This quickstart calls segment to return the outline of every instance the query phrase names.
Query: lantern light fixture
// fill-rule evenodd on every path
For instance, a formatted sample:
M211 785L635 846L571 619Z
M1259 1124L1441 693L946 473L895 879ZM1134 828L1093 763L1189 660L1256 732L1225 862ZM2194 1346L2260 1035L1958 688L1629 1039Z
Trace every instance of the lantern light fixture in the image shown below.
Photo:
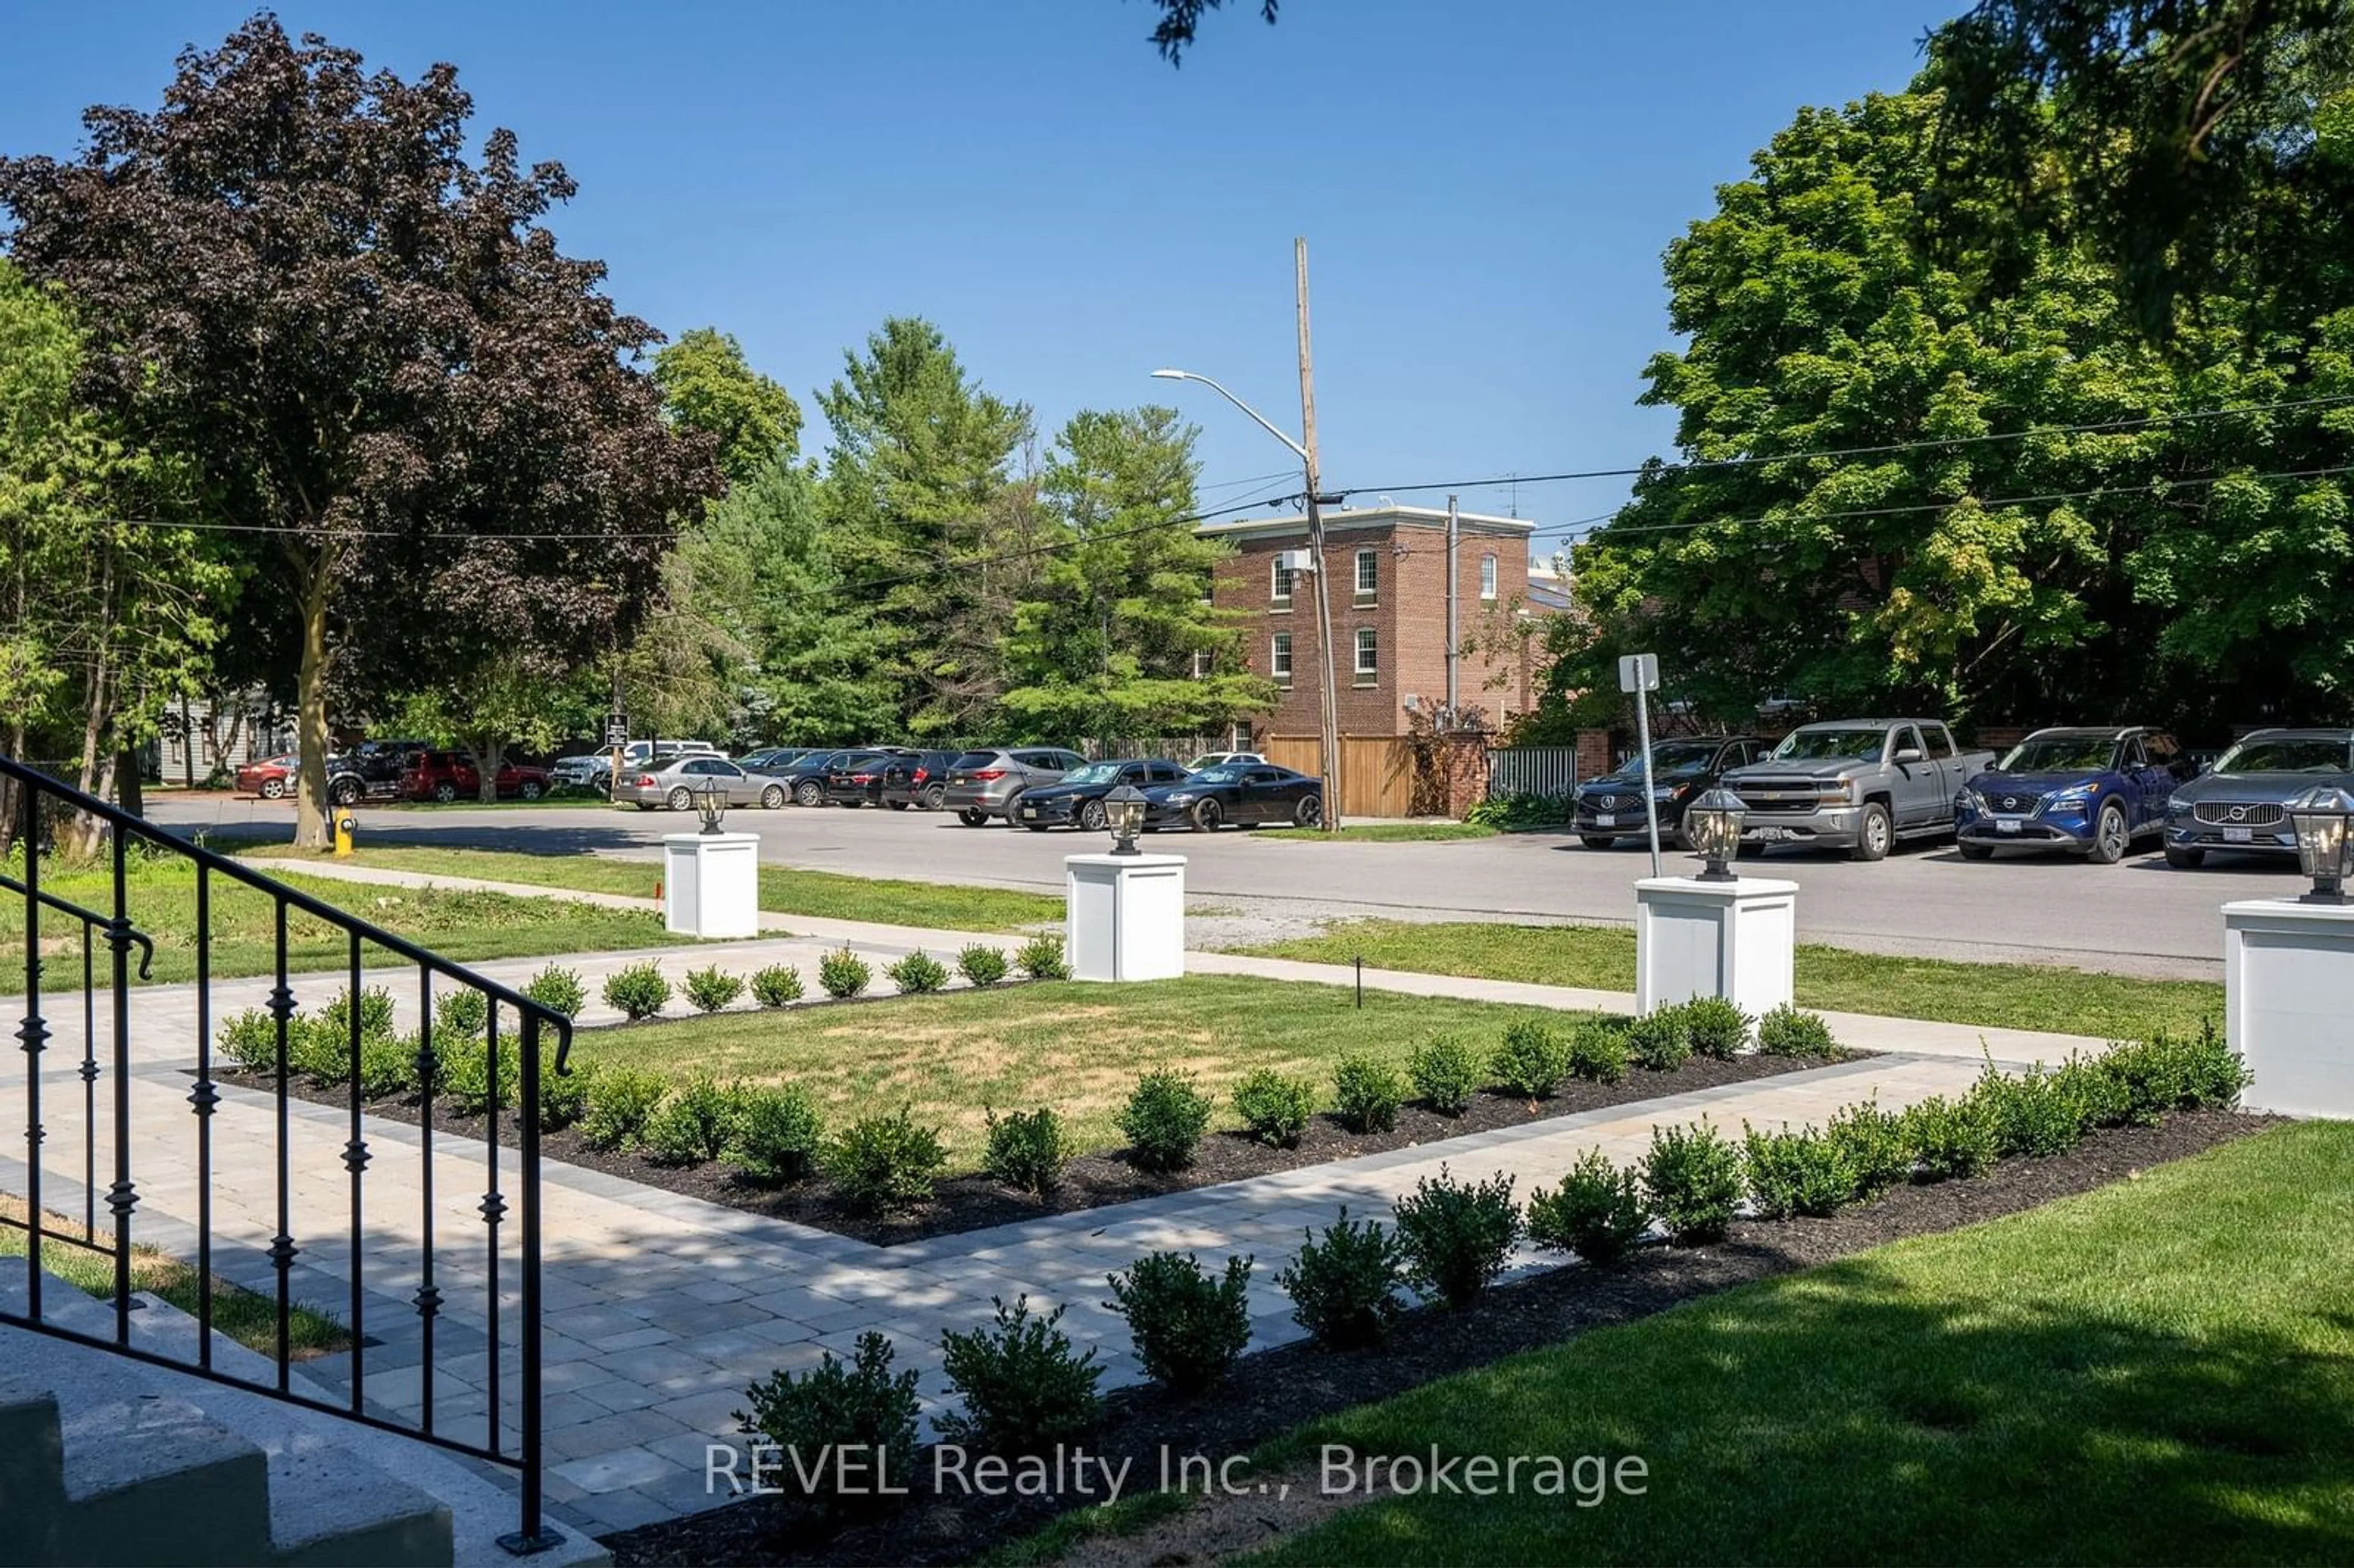
M1140 853L1136 840L1142 828L1147 804L1144 795L1131 784L1122 783L1109 791L1103 801L1107 824L1114 837L1113 854L1134 855Z
M1738 796L1721 787L1708 790L1688 807L1682 819L1683 832L1695 852L1707 863L1695 880L1723 883L1738 879L1730 863L1736 858L1745 819L1745 808Z
M2306 791L2289 803L2286 812L2294 831L2302 872L2312 880L2312 888L2299 901L2315 904L2344 905L2350 901L2346 885L2354 879L2354 796L2336 786L2320 786Z

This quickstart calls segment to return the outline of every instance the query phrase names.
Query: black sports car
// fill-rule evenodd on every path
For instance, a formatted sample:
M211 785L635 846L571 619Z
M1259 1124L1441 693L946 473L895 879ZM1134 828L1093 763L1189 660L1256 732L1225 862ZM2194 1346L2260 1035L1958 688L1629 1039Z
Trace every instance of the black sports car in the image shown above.
M1204 832L1227 822L1245 826L1278 823L1313 828L1321 822L1322 780L1272 764L1219 765L1191 774L1181 782L1148 789L1146 821L1147 827L1185 826Z
M1121 759L1092 763L1064 776L1058 783L1024 791L1018 800L1015 821L1036 832L1056 826L1074 826L1091 831L1104 831L1108 825L1102 799L1123 783L1142 789L1184 783L1191 777L1179 764L1151 759Z

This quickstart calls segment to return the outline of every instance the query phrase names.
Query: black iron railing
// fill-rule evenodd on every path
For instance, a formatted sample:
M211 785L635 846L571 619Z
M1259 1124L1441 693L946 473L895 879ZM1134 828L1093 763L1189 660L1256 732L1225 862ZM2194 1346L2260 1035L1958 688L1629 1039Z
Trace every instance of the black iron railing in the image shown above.
M20 858L0 872L0 889L21 907L25 961L21 1045L26 1150L22 1217L0 1213L0 1224L24 1233L27 1291L22 1313L0 1302L0 1320L405 1435L517 1470L521 1480L519 1528L500 1543L517 1555L539 1552L561 1539L543 1520L540 1088L543 1044L554 1032L554 1072L564 1073L571 1026L566 1015L240 863L186 842L13 759L0 757L0 776L13 788ZM258 1090L274 1104L275 1231L264 1250L275 1279L274 1380L265 1384L214 1364L216 1193L224 1158L244 1174L262 1150L217 1145L213 1123L225 1099L216 1053L214 957L213 893L222 880L270 900L274 959L266 1005L275 1049ZM294 1385L292 1268L307 1237L296 1234L292 1031L297 1012L289 959L290 913L343 932L348 991L347 1135L340 1158L347 1173L348 1398L331 1402ZM368 1298L363 1265L381 1238L370 1229L368 1123L363 1107L363 986L370 959L415 969L418 979L418 1230L411 1294L420 1355L415 1419L392 1414L367 1394ZM454 1435L436 1417L437 1321L455 1304L436 1276L436 1176L453 1155L436 1147L433 1104L444 1055L434 1046L437 984L483 998L482 1049L490 1085L501 1083L502 1020L514 1021L513 1181L503 1180L501 1097L493 1092L486 1120L479 1288L466 1287L482 1321L487 1351L482 1436ZM196 1342L193 1361L133 1343L133 1245L140 1202L139 1136L154 1129L154 1100L133 1103L135 1054L176 1033L194 1080L185 1103L194 1122L193 1172L194 1200ZM42 1064L55 1039L43 1009L56 955L44 955L44 930L61 923L80 955L82 1224L56 1218L43 1193L44 1158L58 1156L73 1108L45 1122ZM147 989L156 946L133 909L133 858L182 861L193 867L193 1042L182 1022L139 1024L141 998L156 999L151 1018L188 995L187 988ZM112 1335L88 1334L52 1321L43 1307L43 1254L47 1245L66 1245L111 1259ZM101 826L103 847L91 869L111 874L111 908L94 909L44 890L45 826L77 812ZM511 1320L520 1397L512 1431L503 1422L503 1372L510 1319L501 1288L503 1261L514 1268ZM105 1221L98 1215L101 1141L111 1152Z

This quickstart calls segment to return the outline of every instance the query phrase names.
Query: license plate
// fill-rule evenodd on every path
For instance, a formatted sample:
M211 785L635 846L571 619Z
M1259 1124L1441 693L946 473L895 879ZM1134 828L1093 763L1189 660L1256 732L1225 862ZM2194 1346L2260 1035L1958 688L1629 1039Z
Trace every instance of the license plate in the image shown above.
M1768 826L1751 829L1744 833L1744 837L1759 842L1780 842L1792 836L1790 831L1784 828Z
M2223 842L2234 843L2245 843L2253 842L2253 830L2244 826L2226 826L2221 830Z
M2021 823L2016 821L1999 820L1995 822L1998 832L2015 834L2021 831Z
M1595 821L1597 826L1606 828L1615 826L1616 817L1611 814L1597 814Z
M1039 813L1035 806L1026 806L1022 809L1021 814L1024 820L1035 819Z
M949 784L960 784L966 781L963 776L952 774L948 777L946 781Z

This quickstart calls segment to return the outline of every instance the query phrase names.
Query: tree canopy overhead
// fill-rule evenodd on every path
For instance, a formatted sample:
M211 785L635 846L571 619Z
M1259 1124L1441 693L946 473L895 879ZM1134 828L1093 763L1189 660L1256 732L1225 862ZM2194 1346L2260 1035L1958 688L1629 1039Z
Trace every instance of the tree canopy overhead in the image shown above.
M513 659L545 652L558 664L625 636L648 600L673 519L718 487L708 436L664 420L656 388L634 362L659 334L604 296L602 264L564 255L541 220L575 188L558 164L523 164L514 133L495 129L469 157L470 100L446 64L408 82L312 35L296 43L266 14L245 24L215 51L185 51L160 110L91 109L80 157L0 159L0 198L16 218L11 249L28 272L69 287L92 328L91 385L128 417L190 454L210 520L239 540L255 573L279 591L248 594L245 630L289 650L299 670L300 840L322 839L329 689L380 690L387 663L406 684L496 646Z

